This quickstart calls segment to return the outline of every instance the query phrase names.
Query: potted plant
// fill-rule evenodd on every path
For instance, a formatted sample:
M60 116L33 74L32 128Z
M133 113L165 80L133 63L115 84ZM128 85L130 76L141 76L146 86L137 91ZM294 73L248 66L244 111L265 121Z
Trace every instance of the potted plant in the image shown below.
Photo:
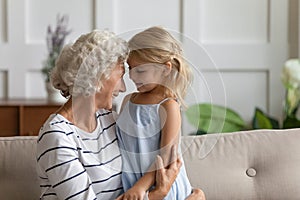
M45 79L46 88L48 93L48 100L56 102L56 101L61 102L61 96L59 93L59 91L53 88L50 83L50 73L53 68L54 68L56 60L58 57L65 43L66 36L70 34L71 31L67 29L68 23L68 16L66 15L57 15L56 22L56 26L53 30L50 25L47 28L47 32L46 41L47 45L48 53L47 59L43 62L43 67L41 70L42 74L44 75Z
M293 128L300 127L300 120L299 120L297 115L299 111L300 99L300 63L299 59L294 58L296 59L290 59L285 62L284 67L282 73L282 81L284 86L286 90L286 94L284 104L284 116L283 127L286 128Z

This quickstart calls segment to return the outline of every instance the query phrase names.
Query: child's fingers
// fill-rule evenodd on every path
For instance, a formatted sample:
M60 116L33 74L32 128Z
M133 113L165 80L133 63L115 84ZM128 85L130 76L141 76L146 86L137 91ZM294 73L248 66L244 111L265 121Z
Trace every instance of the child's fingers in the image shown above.
M172 145L171 150L171 161L170 168L171 166L171 165L175 165L179 168L181 167L182 163L179 155L178 154L177 147L176 145Z
M156 169L159 170L164 168L163 161L161 157L162 156L157 155L156 160Z
M123 194L119 196L114 200L122 200L124 196L124 194Z
M172 145L171 149L172 147L171 154L171 160L172 162L176 160L177 158L177 150L176 145Z

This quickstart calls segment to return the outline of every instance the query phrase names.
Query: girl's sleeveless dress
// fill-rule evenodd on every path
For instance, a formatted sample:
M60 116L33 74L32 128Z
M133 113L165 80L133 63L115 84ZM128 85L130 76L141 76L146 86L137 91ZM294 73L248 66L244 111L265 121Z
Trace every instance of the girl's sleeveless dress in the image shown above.
M132 187L144 174L155 160L160 151L161 125L159 113L160 104L169 99L166 99L158 104L135 104L129 101L125 105L117 120L117 135L122 158L122 181L125 192ZM172 200L176 199L181 200L185 199L190 194L192 189L189 181L187 177L185 168L183 164L177 177L170 191L165 199Z

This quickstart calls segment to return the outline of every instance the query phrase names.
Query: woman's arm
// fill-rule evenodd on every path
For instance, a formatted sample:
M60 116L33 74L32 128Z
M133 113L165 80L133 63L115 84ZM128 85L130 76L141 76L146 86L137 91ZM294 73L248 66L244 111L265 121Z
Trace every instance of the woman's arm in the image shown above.
M173 146L172 149L172 157L174 157L170 159L175 160L175 161L170 164L168 168L164 168L163 160L162 160L160 156L157 157L156 164L157 168L158 168L156 172L156 186L154 190L150 192L148 196L149 200L160 200L164 198L168 193L180 170L182 163L180 159L177 155L176 152L177 152ZM193 189L193 193L186 198L186 200L206 200L204 192L200 189L196 188L197 189Z
M170 160L174 160L167 168L163 167L165 166L161 157L159 156L158 155L155 164L157 169L155 173L156 186L155 189L149 192L148 197L149 200L160 200L164 199L167 195L173 184L179 172L182 165L181 159L177 156L177 150L173 145L171 152L171 156ZM187 200L205 200L205 196L203 192L199 189L194 189L192 194L187 197ZM117 198L117 200L121 200L124 198L124 194ZM139 198L140 200L143 198Z
M148 198L149 196L149 200L157 200L162 199L167 195L173 184L179 172L182 165L181 159L177 156L177 150L174 145L173 147L172 145L171 156L170 160L174 160L167 168L163 167L165 166L161 157L157 156L156 162L156 166L157 170L155 175L156 185L155 189L150 192L149 193Z
M172 152L170 160L176 160L173 162L166 169L164 166L162 158L158 155L156 160L153 164L157 170L155 171L154 172L154 177L156 184L156 185L155 189L151 190L148 195L149 200L162 200L167 195L179 172L182 164L181 160L178 158L176 159L177 155L176 151L177 151L175 147L173 145L172 150ZM125 193L117 198L116 200L130 199L139 199L137 200L148 199L144 198L144 194L143 196L124 196L127 194Z
M149 193L149 199L163 199L168 193L179 172L180 167L182 164L176 148L178 145L180 137L181 118L180 109L178 103L174 100L170 100L163 103L160 112L161 124L162 128L161 143L161 152L162 158L158 157L157 161L156 182L156 187L154 191ZM205 200L205 196L202 190L198 189L193 189L193 193L186 198L188 200Z

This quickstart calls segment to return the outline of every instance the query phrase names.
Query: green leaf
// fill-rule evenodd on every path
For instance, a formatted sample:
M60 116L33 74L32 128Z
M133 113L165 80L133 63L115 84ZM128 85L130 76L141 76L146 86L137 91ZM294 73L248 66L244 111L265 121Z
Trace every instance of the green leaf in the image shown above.
M283 129L294 128L299 128L300 126L300 120L299 120L295 117L289 117L289 116L285 118L283 124Z
M185 113L189 122L199 130L198 132L203 133L203 132L210 133L231 132L243 130L245 127L245 122L236 112L231 109L222 106L204 103L200 104L196 104L189 107Z
M252 121L253 129L277 129L279 128L279 124L278 120L275 119L267 115L261 110L258 108L256 108L255 111L255 113Z

